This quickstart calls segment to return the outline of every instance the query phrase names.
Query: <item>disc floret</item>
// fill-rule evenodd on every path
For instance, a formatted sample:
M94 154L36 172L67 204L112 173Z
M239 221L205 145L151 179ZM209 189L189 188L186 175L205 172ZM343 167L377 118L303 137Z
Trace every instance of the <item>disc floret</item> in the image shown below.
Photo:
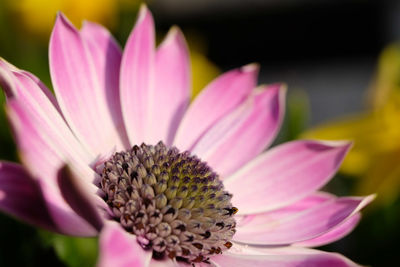
M115 153L105 164L102 172L101 188L105 194L105 200L112 210L114 218L129 232L136 235L139 243L144 249L152 249L154 258L162 258L167 257L188 263L207 262L210 255L219 254L232 246L231 240L235 232L236 223L233 217L237 210L231 203L232 195L226 191L217 174L204 162L187 151L182 153L175 147L169 148L161 142L154 146L143 144L139 146L136 145L127 151Z

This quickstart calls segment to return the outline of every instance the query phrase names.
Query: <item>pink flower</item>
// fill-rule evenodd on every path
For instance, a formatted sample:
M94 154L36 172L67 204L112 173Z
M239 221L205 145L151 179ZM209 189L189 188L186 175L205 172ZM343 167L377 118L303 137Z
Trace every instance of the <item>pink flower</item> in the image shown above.
M86 23L78 32L62 14L58 15L50 41L50 70L56 97L32 74L19 69L0 59L0 82L7 95L7 112L18 144L22 165L6 162L0 162L0 209L34 225L67 235L84 236L100 235L100 253L99 266L169 266L193 264L200 265L214 264L218 266L356 266L341 255L306 248L331 243L349 233L360 219L360 211L373 197L338 197L317 191L331 179L352 144L344 142L292 141L263 152L272 142L278 132L284 113L285 88L280 84L256 87L258 66L253 64L227 72L212 82L190 105L190 77L188 53L183 34L173 27L160 46L155 50L154 25L151 13L143 6L123 53L107 30L93 23Z

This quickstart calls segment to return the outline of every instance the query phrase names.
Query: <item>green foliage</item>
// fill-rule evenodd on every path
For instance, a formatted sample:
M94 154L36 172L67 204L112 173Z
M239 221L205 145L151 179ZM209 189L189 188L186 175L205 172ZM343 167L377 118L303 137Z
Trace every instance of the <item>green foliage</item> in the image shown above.
M67 266L72 267L79 267L84 266L86 267L95 266L96 261L98 253L98 238L83 238L71 237L60 235L52 234L51 241L55 251L61 261L63 261Z

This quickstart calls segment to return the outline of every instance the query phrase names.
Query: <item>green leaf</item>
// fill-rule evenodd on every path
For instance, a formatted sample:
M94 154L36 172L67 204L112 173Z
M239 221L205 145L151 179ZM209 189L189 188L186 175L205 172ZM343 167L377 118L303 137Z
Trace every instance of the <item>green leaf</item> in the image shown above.
M51 234L50 241L56 253L62 262L63 261L68 267L95 266L97 260L98 250L98 238L84 238L72 237L54 234Z

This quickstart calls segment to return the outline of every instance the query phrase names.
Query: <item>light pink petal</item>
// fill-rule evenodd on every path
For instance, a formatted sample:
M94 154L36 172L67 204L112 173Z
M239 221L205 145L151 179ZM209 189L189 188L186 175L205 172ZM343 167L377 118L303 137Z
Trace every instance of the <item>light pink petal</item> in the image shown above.
M234 248L223 254L211 258L211 261L221 267L229 266L242 267L252 266L257 267L262 267L266 266L270 267L298 267L302 266L313 267L321 266L328 267L353 267L360 266L341 255L336 253L330 253L316 250L292 248L288 247L289 248L275 249L265 249L261 250L254 248L242 248L241 251L234 251Z
M86 186L73 170L66 165L60 169L58 173L58 183L61 193L63 197L70 206L77 214L83 218L89 223L99 232L103 226L103 220L96 205L97 195L93 194L88 190L87 190Z
M255 87L257 82L258 65L252 64L243 67L239 69L235 69L224 74L217 78L212 82L198 95L185 114L179 127L173 144L181 150L189 150L195 145L199 138L219 120L241 104Z
M336 241L342 238L350 233L357 225L361 218L361 214L357 213L352 216L342 223L328 232L322 235L312 239L303 241L295 244L293 244L297 246L310 247L315 247L325 245Z
M24 75L28 77L37 84L37 85L42 91L48 99L59 112L60 112L60 110L57 102L54 96L48 88L40 81L41 80L31 73L17 68L8 62L1 58L0 59L0 76L4 75L8 75L3 72L8 72L10 76L8 77L12 80L15 79L13 73L19 73ZM1 83L1 84L6 87L4 88L11 87L9 91L5 88L7 96L8 97L16 97L18 94L18 89L14 87L17 86L12 82L14 81L10 81ZM5 83L9 84L8 87Z
M299 213L322 204L322 203L336 199L335 196L325 192L317 192L285 207L271 211L263 213L252 214L246 215L236 215L237 223L237 228L239 232L242 227L245 230L255 225L260 225L268 223L272 221L278 221L288 217L291 217Z
M120 79L121 93L121 101L123 116L128 135L131 145L152 141L148 138L150 137L151 123L150 119L152 116L151 112L153 108L162 108L160 107L153 107L153 100L155 92L154 88L155 84L154 71L155 73L155 43L154 22L151 14L147 8L143 5L140 10L136 24L127 42L122 58Z
M53 219L60 229L66 234L87 236L88 235L94 235L96 232L93 227L89 225L72 210L62 197L57 184L57 170L67 161L72 164L79 174L83 181L86 179L88 186L94 194L96 187L92 184L88 182L96 178L95 174L88 166L83 164L71 155L66 154L64 148L57 137L55 132L48 129L47 126L42 124L42 121L27 110L24 104L14 99L7 102L7 113L17 139L18 147L21 153L21 158L25 165L33 176L38 179L47 205Z
M59 12L51 37L49 49L50 71L55 93L62 112L69 125L81 142L96 157L115 149L120 149L124 147L117 129L115 126L107 101L107 92L104 87L107 85L104 79L108 79L111 75L105 76L101 69L106 68L100 64L104 64L106 55L97 55L108 51L97 51L89 44L66 18ZM118 72L118 69L108 69L109 72ZM112 88L107 88L107 90L116 90L115 86Z
M8 99L13 99L21 103L31 116L38 119L42 129L48 129L49 132L53 132L53 134L65 151L81 161L85 164L89 164L93 158L83 149L70 130L63 119L58 110L58 107L53 96L49 91L36 77L29 73L18 69L6 62L0 59L0 81L2 81L1 86L5 88ZM60 147L56 147L55 148L60 149Z
M123 119L122 114L119 90L119 78L122 54L121 49L117 42L106 28L98 24L86 21L83 25L81 32L82 39L87 45L91 58L94 63L94 68L97 75L99 84L101 88L101 96L104 97L113 121L114 127L119 135L125 148L129 147L129 143Z
M8 98L12 97L16 95L16 90L14 80L14 76L11 70L9 69L11 68L16 71L16 68L7 62L2 58L0 56L0 85L1 89L5 92L6 97Z
M304 140L285 143L269 150L250 162L230 177L224 181L227 190L233 194L233 205L239 208L239 213L243 214L258 213L273 210L290 204L306 196L319 189L331 179L337 170L351 145L346 142L323 142Z
M8 162L0 162L0 210L12 215L30 224L44 228L51 231L58 231L57 227L51 217L47 208L40 188L36 181L24 170L22 166Z
M190 68L188 48L182 32L176 27L172 27L168 34L157 50L155 61L156 65L155 73L156 77L155 92L153 96L153 102L152 117L150 122L152 130L149 133L148 139L151 144L155 144L161 140L167 145L171 145L176 131L185 111L189 103L191 90L190 87Z
M250 222L239 228L234 237L235 241L242 243L258 245L284 245L311 239L322 235L335 228L360 211L364 207L371 202L374 196L370 196L363 198L356 198L346 197L329 200L308 209L296 213L288 214L288 216L274 216L274 214L268 219L268 214L261 214L259 219L256 218Z
M97 266L100 267L144 267L149 266L152 254L149 250L144 250L137 242L135 236L125 231L117 223L108 223L104 228L100 235L100 242L99 260Z
M53 109L46 109L46 101L39 102L27 101L25 94L21 94L16 97L8 101L8 115L16 137L19 150L22 152L22 157L32 175L37 177L41 177L47 180L51 180L55 182L57 172L65 160L71 161L77 169L81 171L82 179L92 183L96 177L95 173L88 167L89 157L84 152L76 141L58 113ZM33 82L27 77L17 73L16 76L21 82L21 90L30 91Z
M279 130L284 114L284 102L285 88L278 84L260 88L249 97L248 100L234 111L219 121L209 130L204 135L195 146L192 151L206 162L223 177L227 177L243 165L263 151L272 142Z

